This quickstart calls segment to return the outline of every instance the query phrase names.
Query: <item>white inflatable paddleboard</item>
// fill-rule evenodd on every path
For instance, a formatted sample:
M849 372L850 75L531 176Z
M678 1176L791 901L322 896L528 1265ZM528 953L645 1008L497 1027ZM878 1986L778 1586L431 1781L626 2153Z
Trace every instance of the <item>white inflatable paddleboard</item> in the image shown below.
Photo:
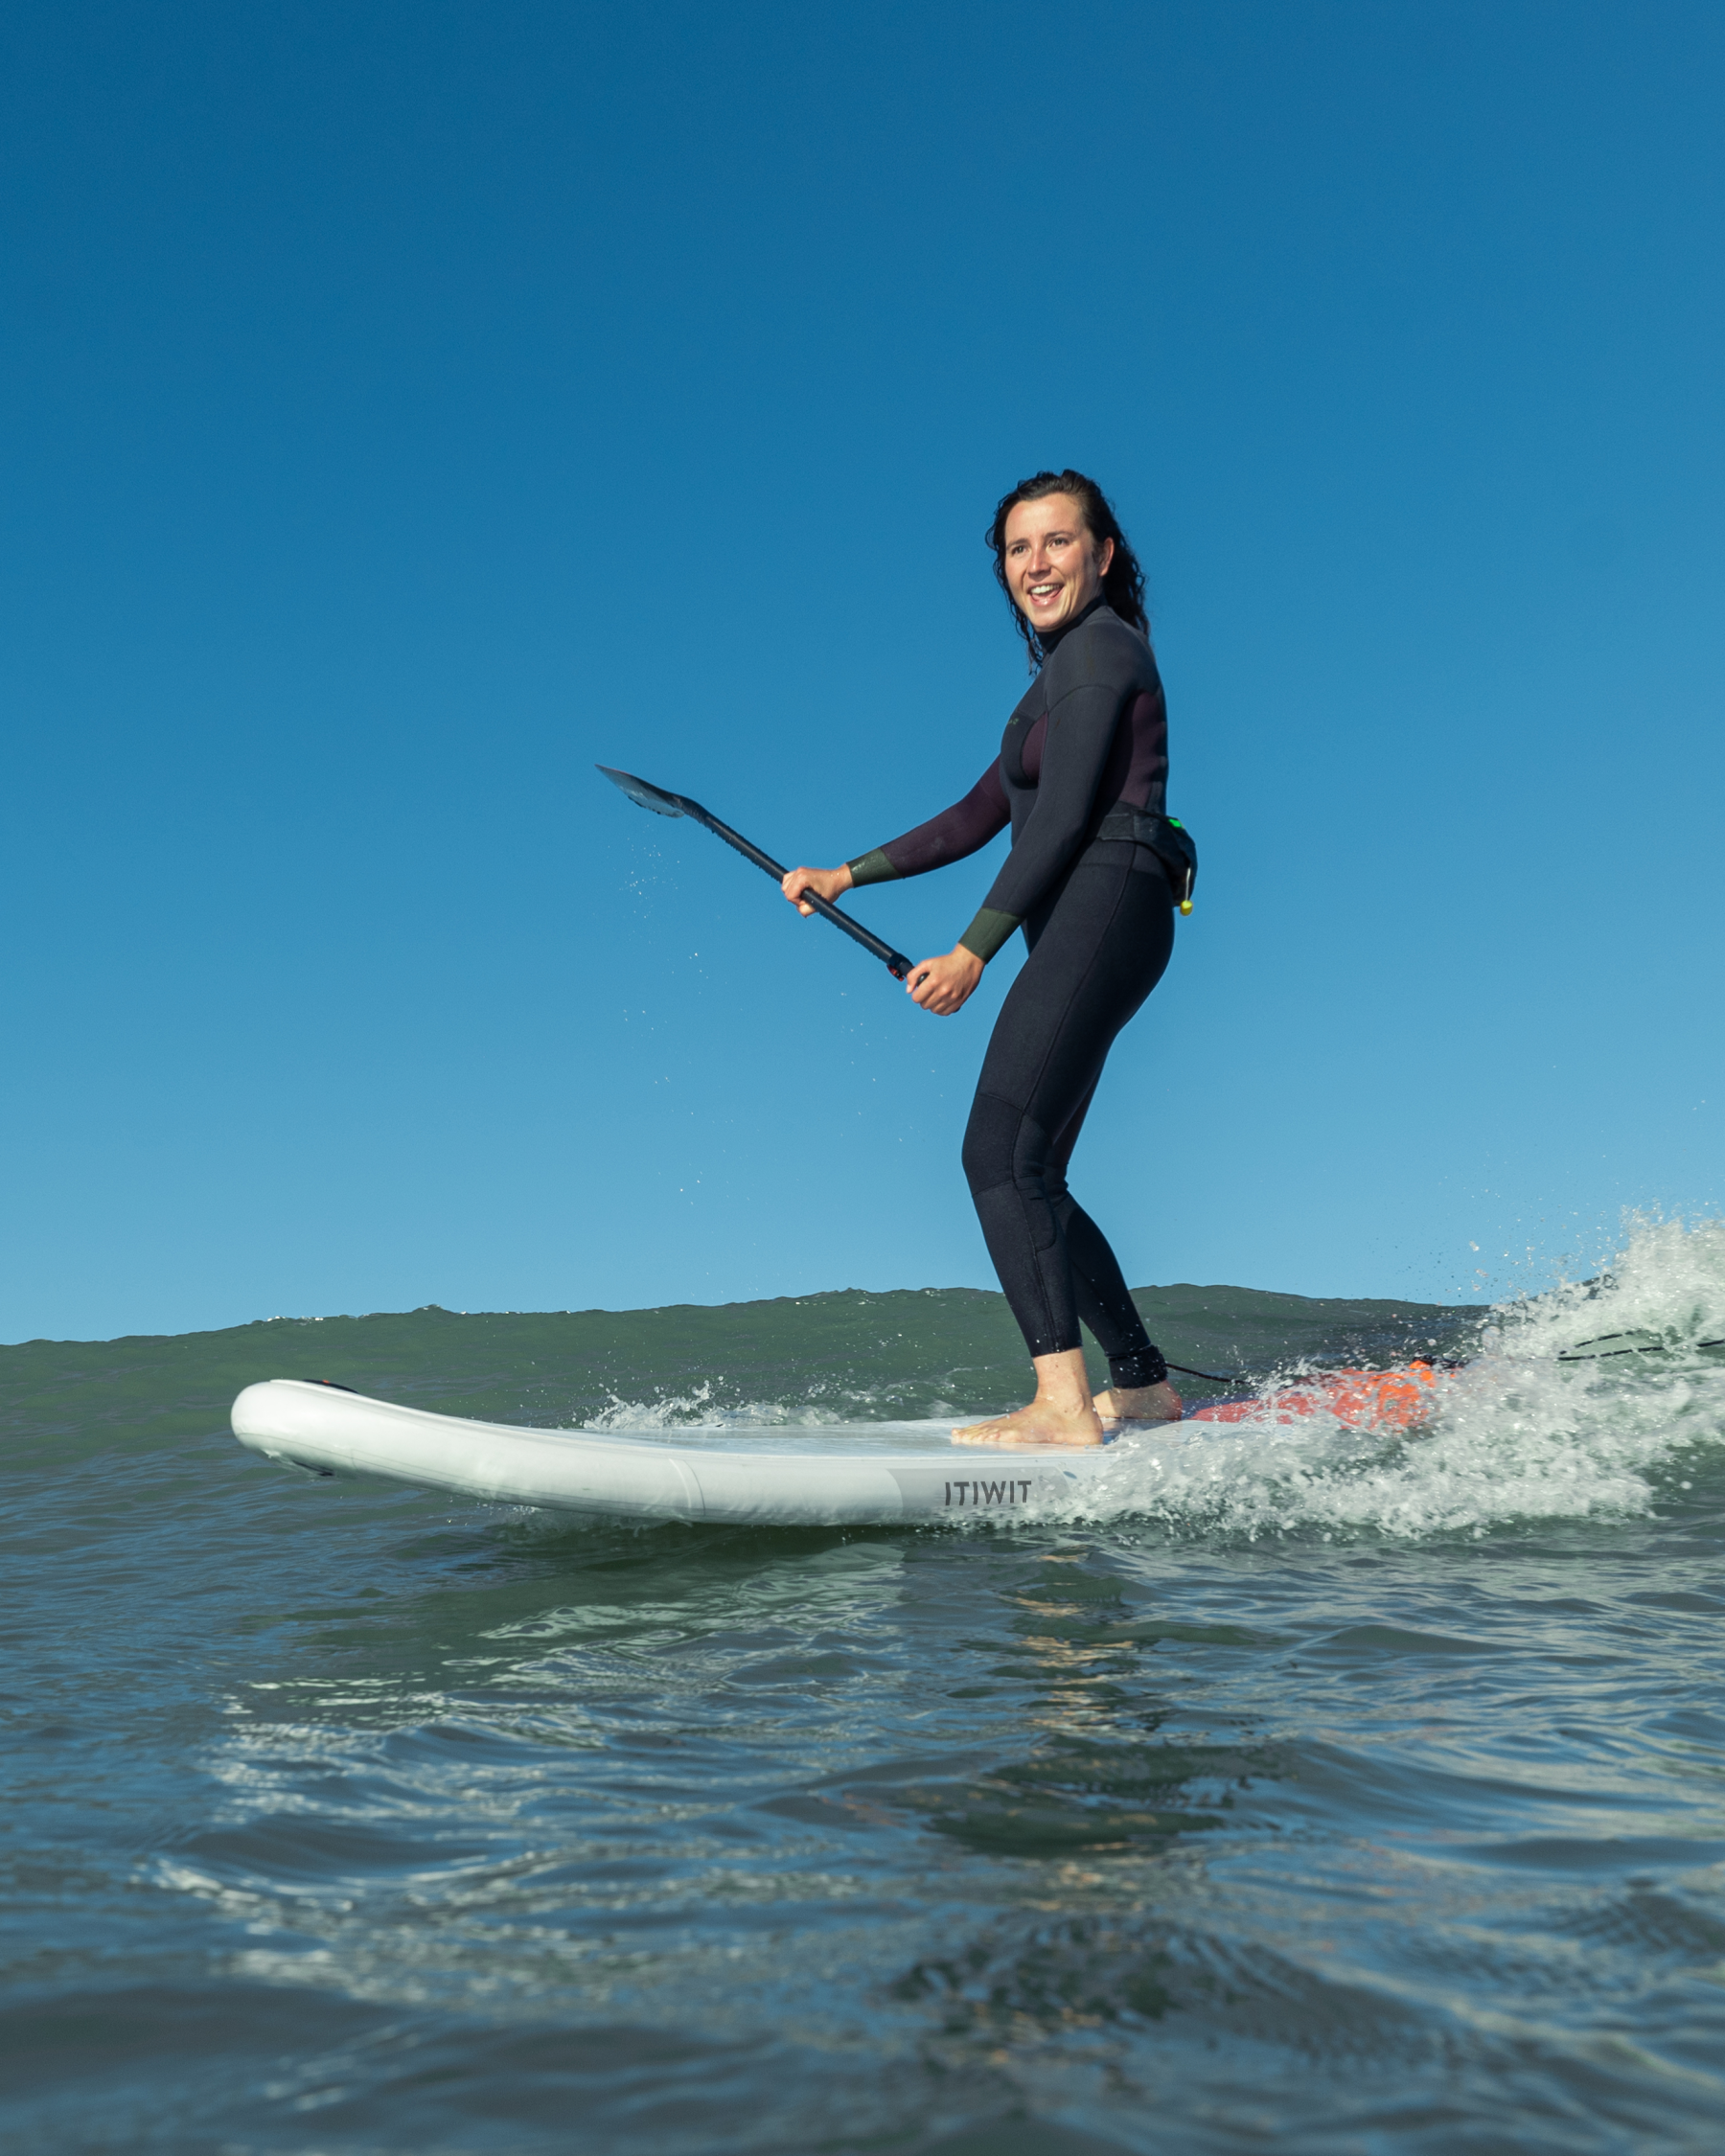
M953 1445L950 1421L742 1429L711 1427L634 1436L515 1427L442 1415L312 1382L278 1380L252 1385L240 1394L231 1412L234 1434L253 1452L321 1474L375 1476L490 1501L645 1520L803 1525L922 1523L1021 1518L1070 1506L1115 1452L1113 1448L995 1449Z

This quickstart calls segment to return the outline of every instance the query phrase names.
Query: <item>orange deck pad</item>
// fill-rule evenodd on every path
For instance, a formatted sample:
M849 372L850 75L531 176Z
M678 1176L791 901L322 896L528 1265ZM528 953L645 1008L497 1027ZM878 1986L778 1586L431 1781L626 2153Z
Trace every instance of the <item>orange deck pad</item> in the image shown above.
M1343 1370L1328 1372L1298 1386L1253 1400L1225 1402L1193 1411L1188 1419L1234 1424L1267 1414L1282 1419L1294 1419L1323 1411L1353 1427L1391 1431L1411 1429L1426 1419L1435 1406L1438 1372L1427 1364L1416 1362L1403 1368L1390 1371Z

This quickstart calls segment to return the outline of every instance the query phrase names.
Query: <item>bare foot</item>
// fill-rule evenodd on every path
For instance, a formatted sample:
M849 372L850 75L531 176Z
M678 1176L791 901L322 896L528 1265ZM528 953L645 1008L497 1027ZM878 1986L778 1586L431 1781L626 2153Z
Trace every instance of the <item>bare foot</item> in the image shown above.
M1110 1388L1094 1396L1094 1411L1103 1420L1120 1423L1158 1423L1181 1420L1184 1415L1184 1403L1168 1380L1150 1387Z
M1060 1408L1042 1398L1015 1412L954 1430L953 1442L960 1444L1013 1446L1098 1446L1106 1440L1095 1410L1087 1405L1081 1410Z

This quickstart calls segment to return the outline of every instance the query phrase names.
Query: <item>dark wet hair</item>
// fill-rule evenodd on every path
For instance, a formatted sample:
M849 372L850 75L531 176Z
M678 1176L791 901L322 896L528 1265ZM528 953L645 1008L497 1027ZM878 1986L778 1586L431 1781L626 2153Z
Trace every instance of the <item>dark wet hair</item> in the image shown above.
M1115 613L1149 637L1142 570L1105 495L1092 478L1070 469L1057 472L1043 470L1022 481L1000 499L985 538L993 553L996 577L1011 608L1015 625L1026 643L1032 672L1046 656L1033 628L1012 598L1004 562L1005 526L1010 512L1018 504L1063 493L1078 502L1085 525L1098 544L1106 539L1114 541L1114 555L1102 581L1102 597Z

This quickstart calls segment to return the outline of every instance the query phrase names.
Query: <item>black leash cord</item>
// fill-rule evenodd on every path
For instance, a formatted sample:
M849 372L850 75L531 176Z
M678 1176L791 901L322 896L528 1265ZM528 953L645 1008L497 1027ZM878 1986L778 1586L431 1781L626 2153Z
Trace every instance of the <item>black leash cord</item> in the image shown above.
M1260 1381L1254 1378L1248 1373L1215 1373L1194 1369L1169 1362L1165 1365L1169 1370L1221 1384L1234 1384L1255 1387ZM1423 1362L1430 1367L1451 1370L1465 1366L1460 1360L1447 1359L1440 1362L1431 1358L1414 1358L1414 1361ZM1371 1372L1365 1374L1389 1375L1393 1372ZM1703 1345L1721 1344L1725 1342L1704 1342ZM1314 1373L1322 1377L1323 1371Z

